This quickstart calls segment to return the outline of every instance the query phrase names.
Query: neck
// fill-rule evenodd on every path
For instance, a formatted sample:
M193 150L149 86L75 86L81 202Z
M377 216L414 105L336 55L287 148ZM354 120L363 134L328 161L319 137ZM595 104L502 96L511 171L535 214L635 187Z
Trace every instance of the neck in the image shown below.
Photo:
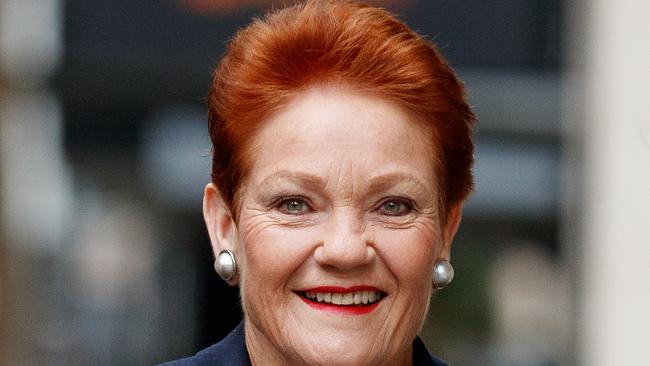
M252 366L268 366L297 365L313 365L302 358L298 354L290 355L285 355L279 351L259 329L251 323L252 322L244 321L245 331L245 341L251 362ZM373 362L373 365L384 366L413 366L413 347L411 342L403 352L399 352L393 357L384 359L379 363Z
M265 335L261 332L249 321L244 321L245 336L245 340L250 359L253 366L267 365L271 366L291 364L290 360L286 359L268 339Z

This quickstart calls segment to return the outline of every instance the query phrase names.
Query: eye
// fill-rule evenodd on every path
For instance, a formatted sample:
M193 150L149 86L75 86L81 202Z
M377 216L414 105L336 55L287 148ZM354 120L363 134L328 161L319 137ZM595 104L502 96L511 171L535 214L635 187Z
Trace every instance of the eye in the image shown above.
M413 211L413 206L408 200L402 199L392 198L383 202L380 206L378 210L381 214L389 216L401 216L409 214Z
M311 209L304 199L292 197L281 199L276 205L276 208L281 212L285 214L292 215L300 215L305 214L311 211Z

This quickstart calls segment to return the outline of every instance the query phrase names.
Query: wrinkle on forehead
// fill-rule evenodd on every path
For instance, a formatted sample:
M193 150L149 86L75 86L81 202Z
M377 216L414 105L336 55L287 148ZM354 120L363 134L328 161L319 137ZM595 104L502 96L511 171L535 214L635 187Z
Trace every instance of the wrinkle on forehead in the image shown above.
M327 180L328 186L325 188L337 193L346 201L349 201L354 197L356 176L353 171L354 167L354 163L350 162L349 159L342 159L338 161L332 161L328 167L327 176L331 178Z
M308 190L321 192L328 191L335 192L339 195L344 193L344 197L353 198L355 192L363 192L368 195L382 192L397 187L405 191L413 193L419 193L429 196L433 196L435 192L435 186L425 183L420 177L405 171L397 171L382 172L373 176L370 176L363 180L358 180L354 178L354 173L349 179L344 176L344 169L338 169L338 174L327 174L324 176L300 170L283 169L274 172L263 178L256 185L258 189L263 191L275 187L281 187L287 184L292 184ZM336 175L336 179L329 178Z
M438 195L435 156L432 150L430 131L417 124L410 114L389 101L350 90L334 90L325 88L309 91L296 97L266 121L266 125L252 139L253 154L252 165L242 185L255 191L268 188L281 189L282 184L298 185L311 190L335 194L339 204L346 199L364 194L366 190L377 191L394 186L400 190L419 191L431 197ZM372 186L367 185L374 178ZM293 173L306 173L301 176Z

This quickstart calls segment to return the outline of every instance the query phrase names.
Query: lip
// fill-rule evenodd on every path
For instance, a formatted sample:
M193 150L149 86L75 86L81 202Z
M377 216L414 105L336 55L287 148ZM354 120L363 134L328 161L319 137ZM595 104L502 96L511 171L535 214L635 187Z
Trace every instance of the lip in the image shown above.
M378 301L374 303L366 305L357 305L353 306L347 305L336 305L336 304L313 301L300 294L308 291L313 292L320 292L339 293L344 294L359 291L379 291L385 294L383 291L373 286L360 285L358 286L347 287L329 286L321 286L307 289L295 292L297 296L312 308L321 311L325 311L333 313L349 315L362 315L370 313L376 309L383 300L383 297Z
M319 292L342 293L347 293L359 291L376 291L383 292L382 290L376 287L372 286L362 285L357 286L348 287L328 286L323 286L312 288L302 290L299 292L305 292L309 291L314 292Z

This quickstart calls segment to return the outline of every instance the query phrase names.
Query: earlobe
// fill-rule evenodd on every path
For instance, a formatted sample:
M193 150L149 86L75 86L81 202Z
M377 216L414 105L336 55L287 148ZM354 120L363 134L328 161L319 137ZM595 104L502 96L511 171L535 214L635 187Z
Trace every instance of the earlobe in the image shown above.
M203 206L203 215L206 226L215 258L217 258L222 251L228 250L235 256L237 252L237 240L236 227L229 210L223 201L216 187L213 183L208 183L204 189ZM231 285L236 284L228 281Z

